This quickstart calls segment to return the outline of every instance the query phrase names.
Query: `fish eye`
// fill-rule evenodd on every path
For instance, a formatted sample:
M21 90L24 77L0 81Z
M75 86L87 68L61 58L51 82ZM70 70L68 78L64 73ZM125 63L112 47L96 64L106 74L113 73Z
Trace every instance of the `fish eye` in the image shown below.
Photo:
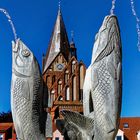
M29 50L26 49L21 52L24 57L28 57L30 54Z

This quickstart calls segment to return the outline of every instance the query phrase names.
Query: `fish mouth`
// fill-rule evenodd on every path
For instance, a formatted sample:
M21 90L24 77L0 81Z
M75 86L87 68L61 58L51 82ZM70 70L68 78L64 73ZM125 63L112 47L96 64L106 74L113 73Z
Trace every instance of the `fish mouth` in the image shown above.
M118 23L117 17L114 15L110 15L105 17L101 27L95 38L96 41L94 45L95 49L93 50L93 54L94 54L92 58L92 63L94 63L101 54L104 56L102 53L107 47L108 49L109 44L111 41L114 35L115 35L119 36L119 32Z
M18 52L19 44L20 39L17 39L15 43L15 41L12 41L12 50L15 54L16 53Z
M110 16L106 16L104 20L103 25L105 25L107 27L111 26L112 24L116 24L117 18L115 15L108 15Z

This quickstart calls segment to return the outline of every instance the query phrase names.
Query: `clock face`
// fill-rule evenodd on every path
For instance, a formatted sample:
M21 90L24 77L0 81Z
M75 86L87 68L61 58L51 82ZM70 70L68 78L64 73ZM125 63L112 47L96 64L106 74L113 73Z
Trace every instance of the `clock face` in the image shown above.
M58 70L62 70L64 66L62 65L64 64L57 64L57 68Z

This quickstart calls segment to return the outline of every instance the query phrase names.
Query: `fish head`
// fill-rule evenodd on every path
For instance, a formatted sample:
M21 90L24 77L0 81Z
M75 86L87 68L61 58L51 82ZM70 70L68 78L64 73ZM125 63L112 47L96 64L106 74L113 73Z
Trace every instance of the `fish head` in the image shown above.
M32 75L33 67L34 58L33 54L25 44L19 39L17 39L16 42L12 41L12 72L19 76L21 75L24 76L30 76Z
M110 15L105 17L101 27L95 37L95 41L93 49L92 58L92 62L91 62L92 64L96 61L99 56L103 51L103 50L108 49L106 48L111 46L109 45L113 45L109 43L112 43L110 42L115 43L113 39L115 39L119 42L118 38L119 39L120 38L119 33L119 29L117 17L114 15ZM112 37L117 36L114 38ZM108 51L107 53L109 53Z

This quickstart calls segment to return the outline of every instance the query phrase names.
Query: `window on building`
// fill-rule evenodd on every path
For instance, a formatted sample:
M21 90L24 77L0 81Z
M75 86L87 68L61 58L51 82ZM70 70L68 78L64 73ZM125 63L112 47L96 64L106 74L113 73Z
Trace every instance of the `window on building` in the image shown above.
M66 93L65 97L66 101L69 101L70 99L70 94L69 87L66 87Z
M79 77L80 81L79 79L80 83L80 89L79 100L83 101L82 100L83 95L83 91L84 77L84 66L82 65L81 64L79 69L80 75L80 79Z
M55 74L52 78L52 85L53 85L56 79L56 78Z
M72 85L73 90L72 88L73 93L73 97L72 95L73 99L72 97L73 101L77 100L76 99L76 76L74 76L73 78Z
M59 137L56 137L55 140L59 140Z
M51 106L55 100L55 90L51 90Z
M3 134L0 134L0 140L3 140Z
M122 140L122 136L117 136L116 140Z
M65 83L67 83L69 78L69 71L67 69L65 72Z
M63 97L61 95L58 99L59 101L63 101Z
M72 61L72 73L74 73L76 68L76 61Z
M124 123L123 126L125 128L129 128L129 127L128 123Z
M51 84L51 80L50 76L47 76L46 79L47 86L50 86Z
M58 94L60 94L62 89L62 81L60 79L58 82Z

